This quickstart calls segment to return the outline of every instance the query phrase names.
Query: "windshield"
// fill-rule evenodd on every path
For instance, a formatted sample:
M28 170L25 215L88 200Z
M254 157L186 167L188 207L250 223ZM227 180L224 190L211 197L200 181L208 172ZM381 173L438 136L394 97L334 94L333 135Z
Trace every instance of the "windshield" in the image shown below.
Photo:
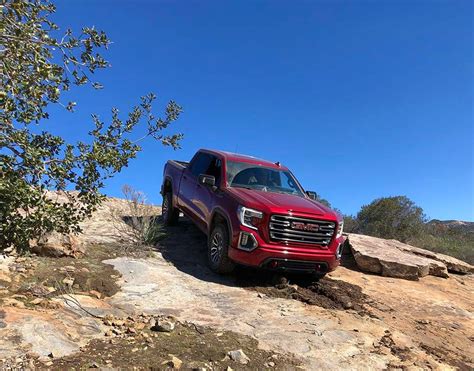
M301 196L305 196L292 174L288 171L264 167L253 164L241 162L227 161L226 166L227 184L231 187L239 187L277 193L291 194Z

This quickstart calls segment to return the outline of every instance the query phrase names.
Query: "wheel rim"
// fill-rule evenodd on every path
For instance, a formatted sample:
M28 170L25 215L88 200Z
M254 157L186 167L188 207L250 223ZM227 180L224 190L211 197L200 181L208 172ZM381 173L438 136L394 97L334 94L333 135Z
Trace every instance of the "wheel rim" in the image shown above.
M166 195L163 199L162 208L162 215L164 220L167 220L168 216L169 208L169 203L168 198Z
M223 247L223 236L219 233L215 233L213 237L211 242L210 255L211 262L216 265L219 261L222 253Z

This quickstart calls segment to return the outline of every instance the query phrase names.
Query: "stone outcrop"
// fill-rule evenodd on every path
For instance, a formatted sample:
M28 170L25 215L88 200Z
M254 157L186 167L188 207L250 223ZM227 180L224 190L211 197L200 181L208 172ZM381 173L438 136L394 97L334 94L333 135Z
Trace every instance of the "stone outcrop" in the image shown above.
M395 240L387 240L363 235L353 234L349 234L349 244L357 265L362 271L378 274L383 276L401 278L412 280L416 280L427 275L432 275L442 277L448 277L448 272L459 273L474 273L474 268L468 264L457 259L441 254L435 253L408 245Z
M76 237L70 234L68 235L63 235L55 232L46 234L38 239L30 241L30 245L33 252L41 256L58 257L78 257L85 253L83 245L79 243Z
M474 266L471 265L463 261L450 256L438 253L404 244L401 243L400 250L405 251L409 253L439 261L444 264L449 272L456 273L465 274L474 273Z

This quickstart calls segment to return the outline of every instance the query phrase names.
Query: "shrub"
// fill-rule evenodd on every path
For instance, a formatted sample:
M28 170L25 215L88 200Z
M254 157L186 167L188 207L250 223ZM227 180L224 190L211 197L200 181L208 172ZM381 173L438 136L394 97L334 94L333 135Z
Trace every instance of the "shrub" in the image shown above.
M129 237L131 237L131 241L137 244L154 245L165 236L162 223L159 222L159 215L156 214L157 209L155 206L148 204L145 194L135 190L128 185L123 185L122 191L127 202L128 208L128 215L124 216L124 220L131 228L128 233Z
M376 199L368 205L363 206L357 215L357 232L381 238L394 239L404 242L420 236L423 231L426 218L421 207L419 207L412 201L405 196L397 196Z

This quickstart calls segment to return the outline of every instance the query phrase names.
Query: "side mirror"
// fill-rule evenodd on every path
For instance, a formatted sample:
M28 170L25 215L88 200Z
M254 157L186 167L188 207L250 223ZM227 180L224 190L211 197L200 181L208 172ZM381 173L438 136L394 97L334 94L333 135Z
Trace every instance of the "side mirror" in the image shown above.
M310 199L316 200L317 196L317 194L315 192L311 191L306 191L306 193Z
M202 184L210 187L214 187L215 185L215 177L210 175L202 174L200 174L198 178L199 185L200 184Z

